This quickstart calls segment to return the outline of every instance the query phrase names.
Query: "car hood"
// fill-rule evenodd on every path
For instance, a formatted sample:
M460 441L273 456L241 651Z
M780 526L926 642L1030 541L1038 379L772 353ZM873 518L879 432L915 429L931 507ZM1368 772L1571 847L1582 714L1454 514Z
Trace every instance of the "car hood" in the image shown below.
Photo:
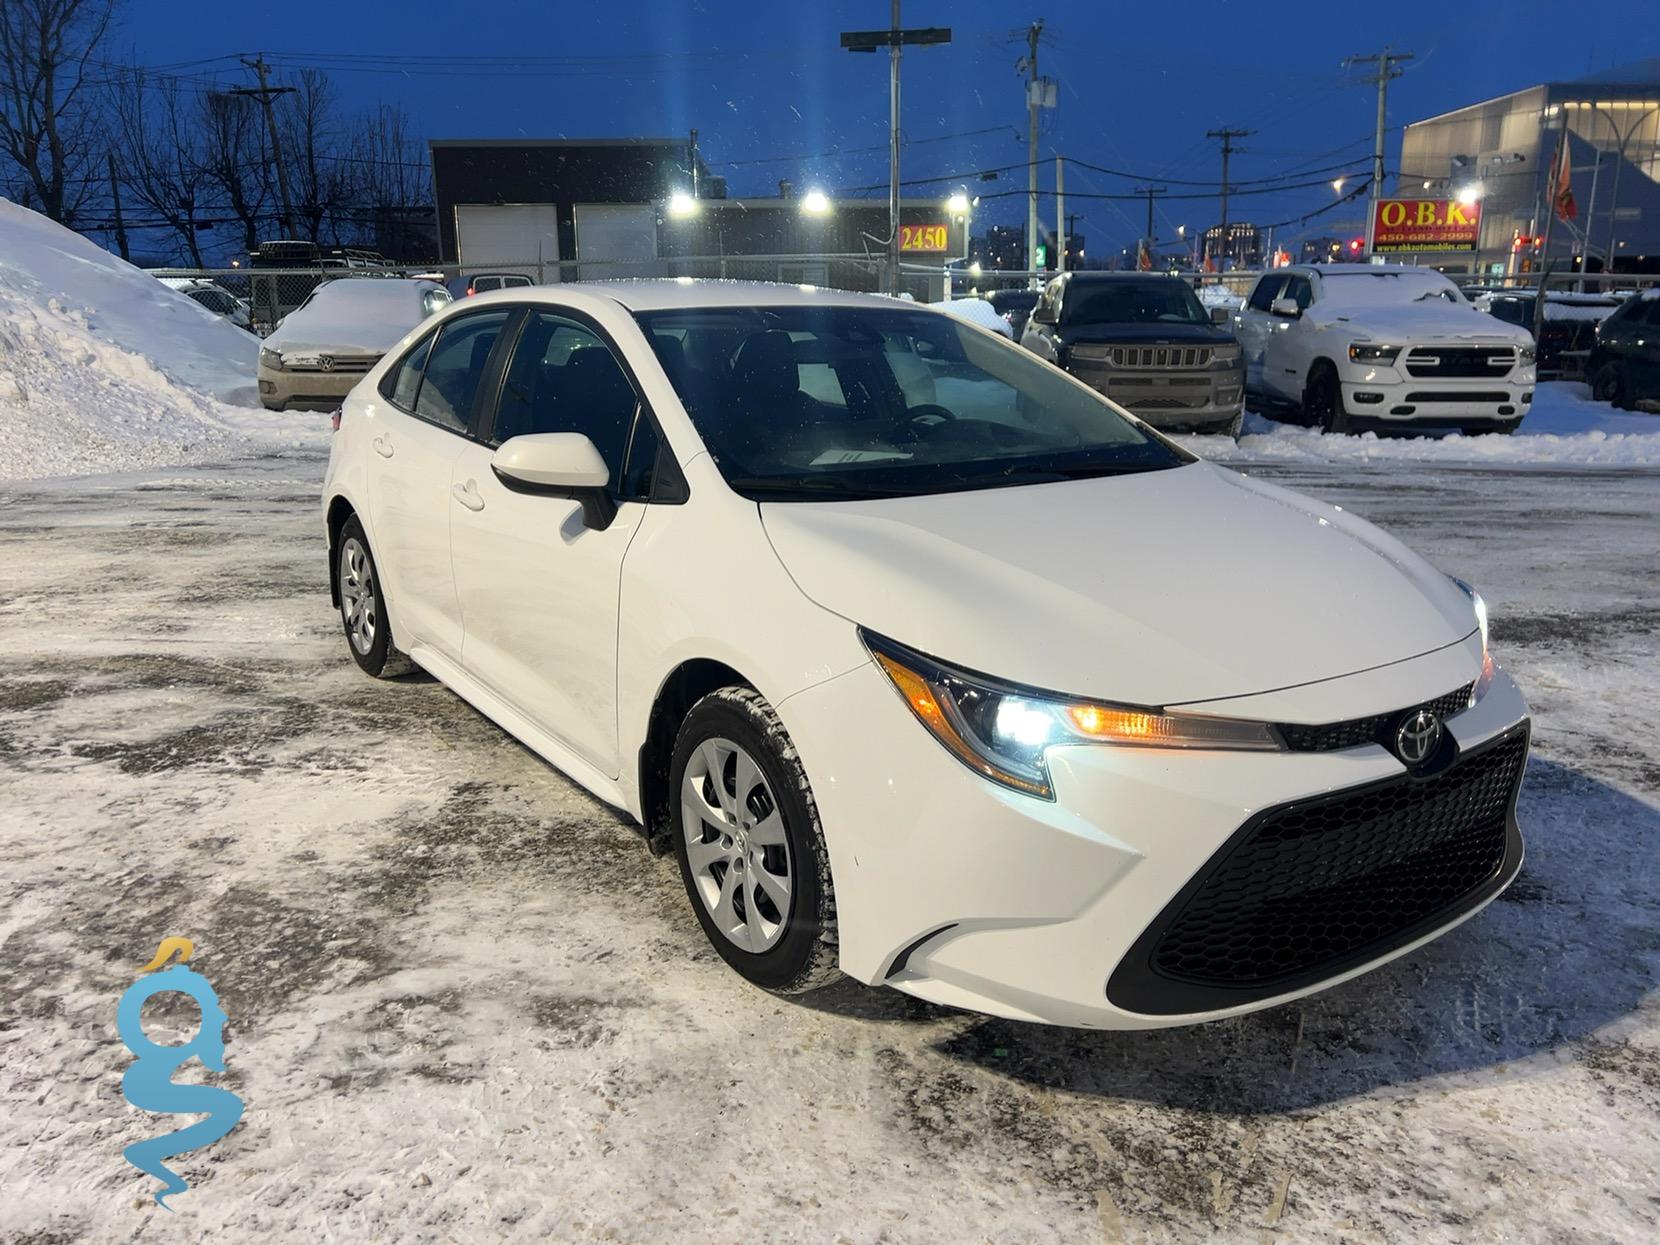
M1060 336L1065 344L1084 343L1140 344L1222 344L1233 340L1232 334L1215 326L1168 323L1095 323L1062 326Z
M1148 707L1269 692L1402 661L1459 641L1476 629L1469 600L1449 579L1388 535L1338 509L1204 463L1142 474L920 497L834 503L761 503L762 522L785 567L809 599L875 632L956 665L1032 686Z
M1456 305L1440 300L1398 305L1332 306L1327 310L1313 312L1318 323L1325 325L1346 325L1357 332L1357 338L1405 344L1434 343L1511 343L1521 345L1531 344L1532 336L1524 329L1484 314L1472 307Z
M302 318L296 313L285 320L263 343L266 348L286 353L324 353L381 356L407 334L420 321L414 317L403 318L389 317L352 322Z

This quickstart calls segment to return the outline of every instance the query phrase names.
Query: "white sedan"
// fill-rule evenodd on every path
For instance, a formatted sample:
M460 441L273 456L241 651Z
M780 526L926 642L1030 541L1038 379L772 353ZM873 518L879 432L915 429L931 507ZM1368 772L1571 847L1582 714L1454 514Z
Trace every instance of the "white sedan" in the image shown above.
M346 400L322 495L334 590L351 656L371 676L421 666L588 790L637 821L654 849L675 851L696 918L726 963L760 987L796 993L845 974L945 1004L1071 1026L1134 1028L1196 1022L1268 1006L1361 973L1436 937L1483 907L1515 877L1523 852L1514 812L1530 731L1522 696L1488 654L1485 610L1478 595L1351 514L1197 460L1080 383L994 335L920 306L808 288L685 281L542 287L488 294L451 306L396 345Z

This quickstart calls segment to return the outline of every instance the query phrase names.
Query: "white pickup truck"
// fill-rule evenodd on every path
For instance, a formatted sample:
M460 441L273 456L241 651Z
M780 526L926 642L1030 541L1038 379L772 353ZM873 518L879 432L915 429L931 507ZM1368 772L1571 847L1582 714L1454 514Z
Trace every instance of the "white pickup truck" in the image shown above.
M1536 381L1534 340L1526 330L1483 314L1446 278L1433 270L1392 265L1300 265L1264 273L1234 317L1235 333L1244 351L1247 390L1254 410L1293 411L1330 432L1449 429L1467 432L1513 432L1530 406Z

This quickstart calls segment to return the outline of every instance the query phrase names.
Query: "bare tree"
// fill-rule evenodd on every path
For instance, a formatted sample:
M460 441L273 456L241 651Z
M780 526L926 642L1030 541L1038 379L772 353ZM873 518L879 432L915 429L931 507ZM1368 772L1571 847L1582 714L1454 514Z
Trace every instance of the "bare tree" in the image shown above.
M199 122L203 131L203 155L207 172L220 199L242 225L244 250L253 251L259 243L259 222L271 200L269 158L264 125L253 100L219 91L207 91L201 95Z
M93 112L87 107L88 64L108 29L114 0L0 0L0 151L15 167L14 194L58 222L71 223L92 190L91 158L103 159Z
M360 117L353 131L351 165L360 226L356 234L365 244L400 259L425 259L434 248L433 227L431 219L431 183L425 148L414 136L412 121L400 106L384 104Z
M199 124L201 102L176 78L152 77L139 68L120 73L110 95L119 125L123 183L137 200L153 211L179 234L193 266L203 266L196 219L213 194L214 182L205 142L206 131Z
M329 81L322 72L306 68L296 77L294 93L283 97L279 113L283 152L295 200L294 209L310 241L323 242L326 222L331 245L339 245L343 215L349 215L353 194L352 180L338 143L338 122Z

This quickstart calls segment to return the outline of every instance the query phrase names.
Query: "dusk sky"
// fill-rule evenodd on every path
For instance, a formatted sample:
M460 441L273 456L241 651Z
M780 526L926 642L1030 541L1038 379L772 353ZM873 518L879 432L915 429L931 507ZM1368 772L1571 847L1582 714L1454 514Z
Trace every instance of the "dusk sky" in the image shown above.
M1024 220L1025 109L1016 67L1027 22L1047 20L1039 68L1060 81L1059 108L1044 118L1042 186L1052 187L1055 152L1170 185L1160 204L1159 235L1215 222L1219 157L1205 130L1225 125L1255 130L1233 163L1233 182L1297 172L1317 185L1235 198L1231 218L1276 223L1332 203L1332 164L1365 174L1376 98L1360 71L1340 70L1341 58L1392 44L1417 56L1391 90L1389 123L1395 126L1543 80L1571 78L1660 52L1654 0L1608 0L1578 8L1550 0L1472 0L1448 6L1294 0L1270 4L1223 0L1175 5L907 0L904 23L952 27L953 44L913 50L904 56L904 178L955 177L906 190L909 195L943 194L961 184L984 197L975 226ZM394 101L411 112L423 137L677 136L696 126L705 158L736 195L773 194L780 178L854 196L886 194L887 58L841 51L838 31L886 26L889 6L879 0L787 4L757 0L582 4L330 3L290 0L280 10L205 0L133 0L111 45L112 53L207 82L246 82L234 53L262 51L282 72L313 65L328 70L347 109ZM1144 229L1144 205L1081 196L1128 193L1138 181L1069 167L1068 204L1094 248L1128 243ZM1361 215L1352 204L1308 225L1307 234L1356 227ZM976 171L1008 165L996 181L981 181ZM1054 202L1046 193L1040 211L1052 223Z

